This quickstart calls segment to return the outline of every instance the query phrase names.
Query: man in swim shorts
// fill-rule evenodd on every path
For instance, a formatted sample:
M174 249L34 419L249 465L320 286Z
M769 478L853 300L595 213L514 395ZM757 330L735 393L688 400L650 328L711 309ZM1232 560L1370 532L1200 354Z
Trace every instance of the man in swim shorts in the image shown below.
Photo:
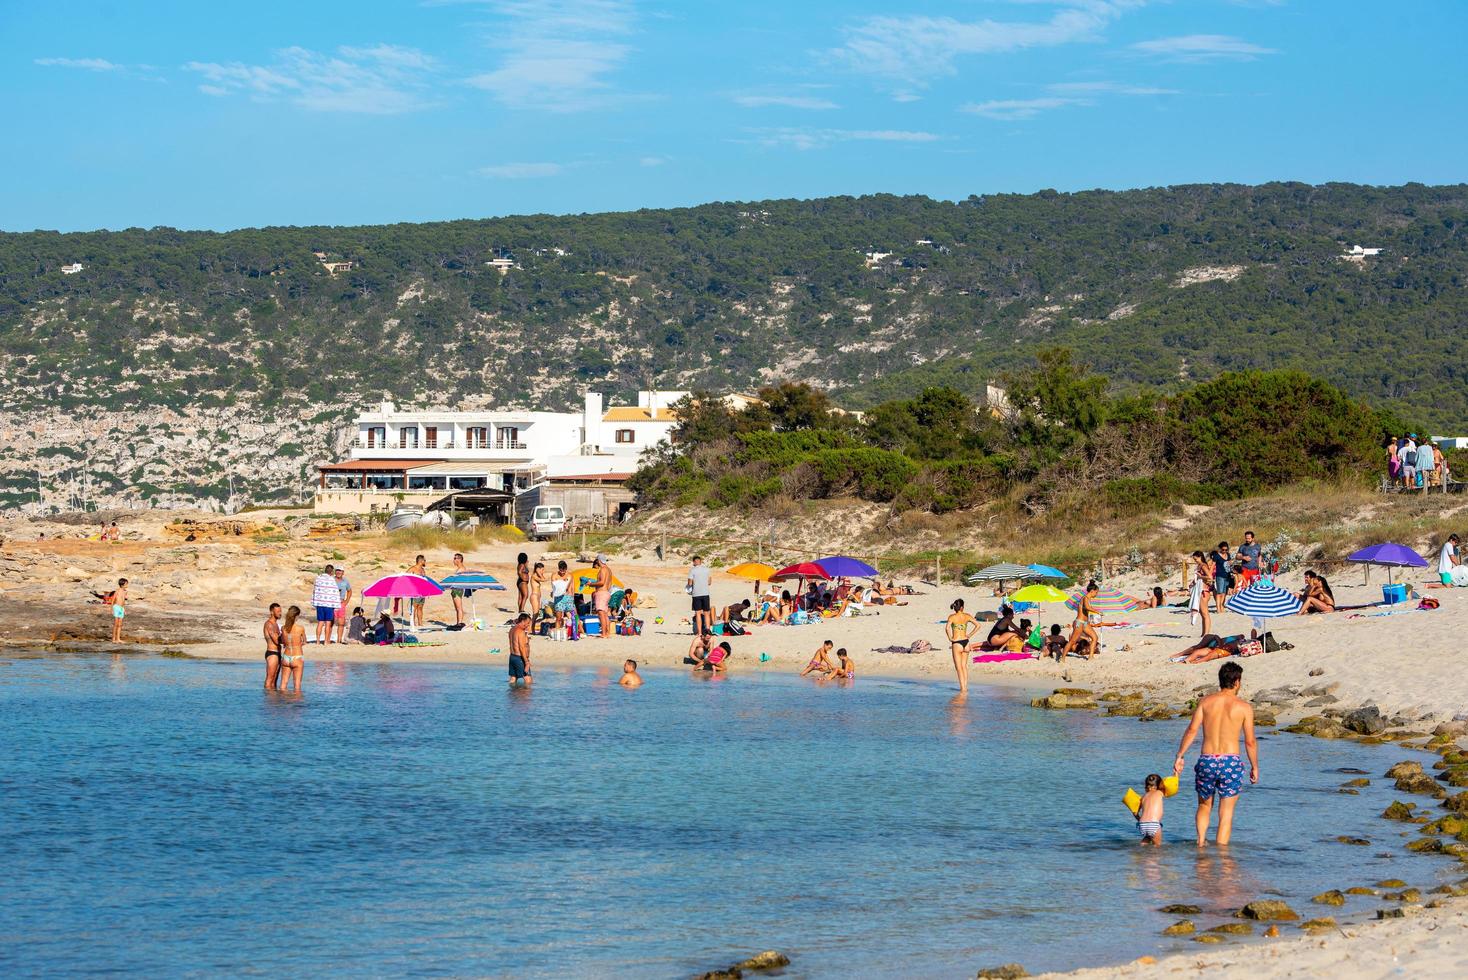
M510 653L508 663L509 682L511 686L530 685L533 679L530 667L530 630L532 618L529 613L520 613L509 630Z
M318 644L331 642L336 616L341 600L341 593L337 585L333 565L327 564L322 573L314 578L312 593L312 601L316 614L316 640Z
M1230 660L1219 668L1219 691L1204 697L1199 703L1181 740L1173 774L1180 775L1184 767L1186 754L1201 729L1203 736L1202 753L1194 767L1195 787L1198 798L1196 817L1197 844L1204 847L1215 798L1219 800L1219 820L1216 843L1227 846L1231 838L1233 815L1246 773L1238 751L1241 737L1248 756L1250 784L1258 784L1260 774L1254 730L1254 709L1240 697L1242 666Z

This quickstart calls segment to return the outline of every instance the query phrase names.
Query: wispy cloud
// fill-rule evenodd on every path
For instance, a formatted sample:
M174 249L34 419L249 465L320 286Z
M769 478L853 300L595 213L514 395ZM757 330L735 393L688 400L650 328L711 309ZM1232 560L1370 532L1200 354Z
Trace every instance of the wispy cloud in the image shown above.
M808 110L831 110L840 108L838 104L828 99L810 96L784 95L740 94L732 97L733 101L740 106L751 108L774 106Z
M644 167L655 167L662 166L670 162L668 157L654 155L649 155L639 158L639 164Z
M1053 96L1025 99L990 100L978 103L971 103L960 106L960 111L998 120L1014 120L1031 118L1043 112L1068 106L1088 104L1086 99Z
M1056 83L1045 86L1047 91L1059 94L1093 95L1110 94L1133 96L1159 96L1180 94L1178 90L1158 87L1137 85L1107 81L1089 81L1085 82Z
M1131 46L1136 51L1168 61L1185 62L1201 62L1227 60L1242 61L1253 60L1264 55L1277 54L1277 50L1261 46L1233 36L1209 34L1188 35L1156 39L1137 43Z
M521 179L554 177L564 172L564 165L552 162L519 162L493 165L480 168L475 172L481 176L502 179Z
M1016 120L1032 118L1044 112L1075 106L1093 106L1107 96L1158 96L1178 94L1177 90L1101 80L1055 83L1044 86L1045 95L1023 99L998 99L962 105L960 111L996 120Z
M283 99L306 109L377 114L397 114L430 105L427 90L430 75L437 69L435 60L417 49L381 44L368 48L341 47L333 56L293 46L278 52L276 60L267 66L242 63L187 62L183 69L201 75L200 92L217 97L242 94L259 101Z
M1058 0L1059 8L1048 19L1031 21L967 20L923 15L868 17L847 30L845 44L832 54L852 69L902 81L911 86L922 86L930 75L954 73L956 60L964 56L1002 53L1037 47L1050 47L1099 39L1103 29L1128 9L1143 5L1144 0Z
M101 72L121 71L125 66L104 59L96 58L45 57L34 59L34 63L41 66L70 68Z
M571 113L610 102L612 87L609 77L623 66L632 50L625 40L633 32L634 10L627 0L503 0L490 4L504 20L491 45L504 52L497 68L469 77L468 84L484 90L509 107Z
M810 150L828 146L835 143L859 141L925 143L940 140L940 135L921 131L890 130L806 129L790 127L780 127L753 131L753 142L766 146Z

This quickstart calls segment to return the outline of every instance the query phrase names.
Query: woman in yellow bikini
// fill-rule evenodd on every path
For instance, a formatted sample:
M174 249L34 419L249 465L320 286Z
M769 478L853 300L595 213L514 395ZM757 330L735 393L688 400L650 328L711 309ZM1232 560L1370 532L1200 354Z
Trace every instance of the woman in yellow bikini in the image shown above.
M956 598L950 607L952 611L946 622L945 631L951 650L961 694L967 691L969 655L967 648L970 640L978 628L978 622L964 610L964 601Z
M304 671L304 647L306 639L306 630L297 621L301 609L293 604L287 611L281 631L282 652L280 669L284 680L283 690L301 691Z

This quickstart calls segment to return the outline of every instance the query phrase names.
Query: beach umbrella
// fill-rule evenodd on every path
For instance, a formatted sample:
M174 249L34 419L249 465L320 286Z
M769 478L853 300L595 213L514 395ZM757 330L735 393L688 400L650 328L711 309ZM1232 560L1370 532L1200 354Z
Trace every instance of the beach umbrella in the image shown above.
M832 577L822 566L814 562L799 562L777 571L771 576L771 580L791 578L811 578L828 579Z
M972 585L980 582L989 581L1023 580L1040 577L1030 566L1011 563L999 563L980 570L965 577L965 583Z
M1069 598L1067 593L1045 584L1033 584L1020 589L1008 597L1011 602L1042 603L1067 602Z
M1391 570L1398 567L1426 568L1429 563L1411 548L1391 542L1385 542L1362 549L1348 556L1349 561L1370 565L1387 567L1391 582Z
M576 569L571 574L574 592L580 594L587 594L593 592L598 576L597 570L593 568ZM610 577L610 587L614 589L625 588L624 583L613 573Z
M1272 618L1278 618L1297 614L1303 605L1301 599L1293 593L1281 588L1269 581L1260 580L1228 597L1225 601L1225 607L1238 614L1248 616L1262 623Z
M423 598L440 595L444 590L438 583L428 577L411 574L395 574L381 578L366 587L362 593L364 597L375 598Z
M776 570L773 566L759 562L745 562L727 569L727 573L734 576L757 582L770 580L775 575Z
M1026 566L1035 573L1035 577L1044 578L1053 578L1066 579L1071 576L1054 567L1041 564L1031 564Z
M1125 594L1114 588L1101 588L1090 602L1092 608L1098 613L1127 612L1139 608L1142 604L1135 598ZM1066 606L1075 612L1079 610L1081 601L1085 594L1083 590L1073 594L1066 602Z
M484 571L465 571L451 575L439 580L439 584L444 587L468 590L471 604L471 619L476 617L473 593L480 590L499 591L506 591L505 586L499 583L495 577Z
M831 577L874 578L878 575L877 569L858 559L846 556L833 556L817 560L817 564Z

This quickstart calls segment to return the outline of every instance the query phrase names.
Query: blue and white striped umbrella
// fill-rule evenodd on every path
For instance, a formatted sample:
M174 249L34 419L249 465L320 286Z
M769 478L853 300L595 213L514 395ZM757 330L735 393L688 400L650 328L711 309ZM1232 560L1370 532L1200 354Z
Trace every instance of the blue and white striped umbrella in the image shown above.
M1262 620L1298 614L1303 602L1298 596L1267 581L1261 580L1227 598L1225 602L1225 607L1236 613Z

